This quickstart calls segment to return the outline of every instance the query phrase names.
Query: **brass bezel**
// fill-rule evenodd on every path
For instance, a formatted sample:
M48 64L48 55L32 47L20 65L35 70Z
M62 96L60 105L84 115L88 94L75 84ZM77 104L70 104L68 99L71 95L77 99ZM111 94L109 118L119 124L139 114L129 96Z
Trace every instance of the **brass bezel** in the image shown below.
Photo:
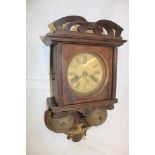
M82 51L78 52L79 53L75 55L72 59L68 66L67 73L67 78L68 84L72 92L77 95L80 96L86 97L96 93L100 92L100 90L104 89L104 88L106 85L108 81L109 77L109 71L108 66L105 59L102 57L100 55L97 51L93 50L86 50ZM105 70L105 76L103 76L101 81L96 88L89 92L79 92L72 88L69 82L68 75L68 70L70 65L75 57L81 54L82 54L85 53L95 56L99 61L102 67L103 68L105 68L102 70Z

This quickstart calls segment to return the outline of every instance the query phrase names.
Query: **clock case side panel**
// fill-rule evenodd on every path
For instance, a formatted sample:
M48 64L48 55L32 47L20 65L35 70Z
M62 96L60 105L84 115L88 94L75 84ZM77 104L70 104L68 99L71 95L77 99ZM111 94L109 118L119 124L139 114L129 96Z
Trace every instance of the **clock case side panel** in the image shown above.
M117 100L116 96L116 92L117 78L117 63L118 49L119 48L115 47L113 49L113 65L112 69L113 67L112 74L112 93L110 94L112 94L111 98L114 100Z
M50 47L50 74L51 78L50 79L52 80L52 84L50 85L53 85L53 103L57 108L57 106L60 107L62 106L62 101L61 97L62 95L62 83L61 85L62 78L61 80L62 72L61 57L62 55L61 44L55 44L55 45Z

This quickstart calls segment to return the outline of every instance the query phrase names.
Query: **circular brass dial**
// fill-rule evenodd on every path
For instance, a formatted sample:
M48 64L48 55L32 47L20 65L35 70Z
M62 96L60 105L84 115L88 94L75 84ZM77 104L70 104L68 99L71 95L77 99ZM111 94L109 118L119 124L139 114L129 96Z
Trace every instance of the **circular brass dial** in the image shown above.
M82 95L89 95L95 92L104 84L107 74L106 66L104 62L98 55L93 53L94 52L82 52L74 57L69 65L68 70L67 76L70 87L76 92L81 94Z

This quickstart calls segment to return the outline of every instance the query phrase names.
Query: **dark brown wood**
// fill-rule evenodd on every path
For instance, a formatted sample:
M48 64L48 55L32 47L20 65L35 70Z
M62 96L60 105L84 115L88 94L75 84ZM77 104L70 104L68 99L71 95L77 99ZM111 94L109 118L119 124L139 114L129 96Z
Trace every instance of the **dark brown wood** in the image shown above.
M50 108L53 112L71 111L78 111L84 114L85 114L86 109L89 109L89 111L93 110L95 108L101 107L106 109L110 109L108 108L115 103L117 103L117 99L109 100L101 100L89 102L87 102L83 104L67 105L62 107L56 106L56 105L55 101L53 97L49 97L48 100L48 104Z
M50 76L52 81L51 83L53 91L53 97L49 97L47 100L49 108L45 113L45 123L48 128L52 130L47 124L55 118L55 122L59 122L57 129L62 127L60 123L63 122L63 118L67 119L74 120L72 127L68 132L67 135L73 139L73 141L77 141L81 139L84 134L86 133L86 129L90 126L86 120L86 119L89 114L93 114L94 109L101 110L111 110L114 108L114 104L118 102L116 96L117 67L117 47L122 45L127 41L122 39L121 34L123 30L120 26L113 22L108 20L100 20L96 22L88 22L85 18L78 16L69 16L58 19L53 23L55 29L52 33L47 33L43 40L43 41L48 47L49 45L51 50L50 61ZM88 96L83 96L74 92L70 87L67 77L68 67L74 57L78 54L84 51L90 51L96 53L104 62L106 66L107 70L106 81L97 92ZM72 31L74 26L74 32ZM62 125L66 124L64 122Z
M110 36L102 34L103 35L99 34L88 33L80 32L81 33L74 32L70 32L60 31L55 34L49 32L43 40L44 43L48 46L50 46L56 44L58 42L68 43L77 44L95 45L98 46L120 46L127 41L125 40L123 40L117 37Z
M87 32L88 30L92 30L94 33L101 34L104 32L103 29L106 31L107 35L112 36L119 37L121 36L121 32L123 31L122 27L121 27L115 23L109 20L100 20L96 22L88 22L85 18L78 16L69 16L58 19L54 22L53 23L53 24L56 28L55 34L56 33L62 30L69 32L71 31L71 29L73 26L78 24L79 26L77 30L77 32Z
M61 51L62 47L62 44L57 44L56 54L57 52L56 61L56 65L57 63L56 69L56 73L57 87L58 94L56 98L56 100L60 107L61 105L62 107L62 100L63 102L62 97L62 64L61 66L62 62L62 49Z
M113 52L113 69L112 73L113 71L112 76L112 99L116 98L116 90L117 76L117 57L118 51L117 47L114 47Z
M86 19L80 16L65 16L67 17L63 17L59 19L54 22L53 23L53 24L56 28L56 30L62 30L63 28L63 24L68 23L69 25L70 22L79 21L83 22L88 21Z
M58 106L62 106L62 64L61 66L62 62L62 49L61 51L62 47L61 47L62 45L60 44L55 45L54 47L50 47L53 49L53 65L52 63L53 70L52 75L54 75L53 82L54 90L53 88L53 93L55 97L56 103L57 101Z
M52 23L55 27L55 31L52 33L47 33L44 39L43 40L46 45L50 46L58 42L68 43L83 44L93 45L106 46L121 46L127 40L122 40L121 34L123 30L120 26L113 22L108 20L100 20L96 22L88 22L85 18L78 16L68 16L59 19ZM72 31L72 27L76 26L78 25L76 32L74 32ZM87 33L90 32L91 30L91 33Z
M99 100L111 99L112 78L112 59L113 49L114 48L110 47L90 46L82 45L62 44L62 67L63 67L62 71L62 75L63 75L61 83L62 83L62 99L63 105L76 104L85 102L89 102ZM103 85L101 89L96 93L95 93L88 97L89 96L84 97L84 96L77 95L70 87L67 78L67 73L68 67L70 63L74 56L83 51L92 51L98 55L103 59L106 64L107 70L107 76L106 80L105 85Z

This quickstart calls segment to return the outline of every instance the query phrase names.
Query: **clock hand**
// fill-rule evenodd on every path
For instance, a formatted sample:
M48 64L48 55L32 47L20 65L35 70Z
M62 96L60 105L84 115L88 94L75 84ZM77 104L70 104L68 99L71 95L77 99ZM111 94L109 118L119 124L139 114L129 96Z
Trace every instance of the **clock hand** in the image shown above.
M80 79L83 75L83 74L80 76L76 75L70 80L71 84L72 85Z

